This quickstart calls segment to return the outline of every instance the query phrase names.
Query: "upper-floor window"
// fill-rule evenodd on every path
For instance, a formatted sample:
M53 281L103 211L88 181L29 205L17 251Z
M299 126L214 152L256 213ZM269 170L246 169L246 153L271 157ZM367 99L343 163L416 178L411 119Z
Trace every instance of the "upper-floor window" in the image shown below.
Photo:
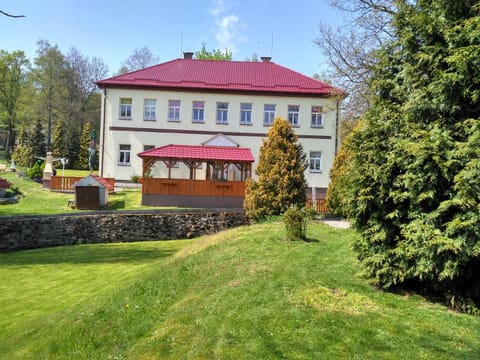
M205 105L204 101L193 101L192 108L192 121L195 122L204 122L204 105Z
M288 105L288 120L293 127L298 127L299 125L299 106L297 105Z
M251 125L252 123L252 104L250 103L241 103L240 106L240 124L247 125Z
M155 148L155 146L153 145L143 145L143 151L145 151L150 150Z
M168 115L168 120L171 121L180 121L180 100L169 100Z
M154 99L145 99L144 102L144 120L156 120L156 100Z
M322 170L322 153L317 151L313 151L311 152L310 153L310 172L321 172Z
M120 98L120 107L119 111L120 115L120 119L131 119L132 117L132 98Z
M120 144L119 147L119 159L118 164L121 165L130 165L131 145L127 144Z
M322 111L322 107L320 106L312 106L311 109L311 127L323 127Z
M217 102L217 109L216 122L221 124L225 124L228 123L228 103L224 102Z
M275 113L276 105L272 104L265 104L264 107L264 124L265 126L269 126L272 124L275 117Z

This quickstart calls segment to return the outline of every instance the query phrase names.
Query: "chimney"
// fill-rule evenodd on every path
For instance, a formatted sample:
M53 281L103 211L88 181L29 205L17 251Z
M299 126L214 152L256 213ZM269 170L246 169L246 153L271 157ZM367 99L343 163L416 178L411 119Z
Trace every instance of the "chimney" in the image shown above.
M191 52L185 52L183 53L184 55L184 59L193 59L193 54L195 53Z
M261 61L264 62L269 62L271 61L271 57L263 56L265 57L261 57Z

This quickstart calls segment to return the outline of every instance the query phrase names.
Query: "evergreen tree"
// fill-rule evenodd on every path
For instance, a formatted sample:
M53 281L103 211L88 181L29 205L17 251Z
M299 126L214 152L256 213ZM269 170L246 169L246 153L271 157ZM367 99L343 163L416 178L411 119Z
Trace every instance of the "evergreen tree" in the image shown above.
M89 169L89 163L88 165L89 155L89 151L91 140L90 138L92 130L90 122L86 122L83 127L82 132L80 143L80 149L78 157L77 167L81 169Z
M33 150L29 143L29 134L26 129L25 125L20 127L17 139L18 144L17 145L12 156L17 166L31 167L35 161Z
M379 285L387 288L395 286L409 286L443 295L465 310L470 310L473 303L480 304L480 238L477 224L480 217L480 206L478 173L480 153L479 133L480 127L480 22L478 1L453 2L446 0L415 1L398 1L398 11L393 17L394 38L377 53L378 64L373 68L371 88L376 97L362 125L344 147L352 159L346 165L346 171L333 175L331 191L342 195L337 210L348 215L354 226L362 235L356 242L355 247L368 275Z
M257 182L250 178L247 182L244 207L249 217L256 221L268 216L281 214L291 206L304 207L306 199L306 182L304 172L307 168L306 157L296 135L291 126L285 119L276 118L268 132L267 139L261 144L259 161L255 171L258 178Z
M67 152L66 150L67 146L66 144L67 140L65 134L65 126L63 121L59 121L55 126L53 130L52 141L52 153L54 157L59 158L67 158Z
M33 130L30 137L30 144L32 151L34 157L42 157L46 155L46 137L43 131L43 124L42 119L38 118L35 122Z

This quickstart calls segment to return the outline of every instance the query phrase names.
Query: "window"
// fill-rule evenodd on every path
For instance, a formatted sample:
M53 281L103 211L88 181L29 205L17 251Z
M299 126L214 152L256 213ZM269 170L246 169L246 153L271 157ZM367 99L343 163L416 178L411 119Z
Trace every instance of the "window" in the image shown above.
M288 120L293 127L298 127L299 125L299 106L297 105L289 105L288 108Z
M322 107L320 106L312 106L311 111L311 127L323 127L322 112Z
M145 151L150 150L155 148L155 146L153 145L144 145L143 147L143 151Z
M217 102L217 109L216 122L219 124L224 124L228 123L228 103L222 102Z
M204 102L202 101L193 101L192 108L192 121L195 122L204 122Z
M132 117L132 99L130 98L121 98L120 101L120 119L131 119Z
M240 106L240 124L247 125L251 125L252 123L252 104L250 103L241 103Z
M310 152L310 172L322 172L321 160L322 154L321 152Z
M119 147L119 165L130 165L130 158L131 146L129 145L124 144L120 144Z
M264 107L264 126L269 126L272 124L275 117L275 111L276 105L270 104L265 104Z
M156 100L154 99L145 99L144 102L144 120L149 120L151 121L156 120Z
M168 120L171 121L180 121L180 100L169 100Z

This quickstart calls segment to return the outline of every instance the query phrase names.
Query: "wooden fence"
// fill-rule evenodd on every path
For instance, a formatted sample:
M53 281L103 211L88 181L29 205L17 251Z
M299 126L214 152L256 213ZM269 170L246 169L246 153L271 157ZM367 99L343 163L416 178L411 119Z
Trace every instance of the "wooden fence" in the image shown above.
M307 199L306 204L306 209L309 210L314 209L318 213L324 214L328 213L327 204L325 199L316 199L314 203L312 199Z
M142 181L142 190L143 194L181 195L200 196L236 197L244 197L245 186L243 181L228 181L206 180L174 179L144 178Z
M50 191L69 192L74 192L75 190L74 185L85 177L72 177L56 176L52 176L50 183ZM114 184L115 180L114 178L102 178L112 185L112 189L114 188Z

